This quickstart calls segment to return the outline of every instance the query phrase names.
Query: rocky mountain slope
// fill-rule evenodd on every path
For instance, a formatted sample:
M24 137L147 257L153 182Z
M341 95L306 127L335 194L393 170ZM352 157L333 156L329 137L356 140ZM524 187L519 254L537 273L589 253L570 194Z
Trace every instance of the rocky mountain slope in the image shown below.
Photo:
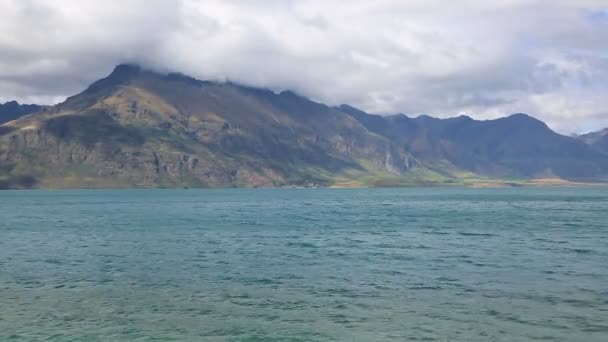
M181 74L161 74L130 65L119 65L109 76L94 83L84 91L55 106L40 108L37 112L0 125L0 188L53 187L177 187L341 186L426 185L455 183L464 178L519 178L555 177L577 180L602 180L608 173L608 157L580 141L554 133L541 122L522 114L492 121L478 121L463 117L440 120L428 117L409 118L403 115L383 117L366 113L349 106L329 107L288 91L279 93L230 83L200 81Z
M371 132L355 119L345 113L288 92L276 94L268 90L256 89L229 83L202 82L180 74L163 75L128 65L120 65L108 77L92 84L88 89L58 105L1 126L0 147L0 163L6 186L22 186L24 176L28 183L43 187L180 187L279 186L283 185L326 186L342 178L346 180L370 174L401 176L417 165L416 160L388 139Z
M351 107L343 105L341 109L359 120L370 130L389 139L408 151L419 160L424 161L424 165L438 172L456 176L469 172L480 175L502 178L557 178L577 180L604 179L608 168L608 161L606 157L576 139L555 133L544 123L525 114L515 114L495 120L474 120L466 116L443 119L439 119L426 116L411 118L404 115L380 116L368 114Z

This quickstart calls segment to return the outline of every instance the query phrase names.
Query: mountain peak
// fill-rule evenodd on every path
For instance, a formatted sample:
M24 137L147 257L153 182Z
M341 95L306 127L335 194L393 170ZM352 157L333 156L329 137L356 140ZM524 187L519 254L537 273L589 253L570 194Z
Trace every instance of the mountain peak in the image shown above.
M116 85L124 83L136 76L140 74L142 70L141 66L134 64L118 64L114 69L108 76L97 81L90 85L83 93L92 93L101 90L106 89L107 87ZM66 102L67 102L74 98L74 96L67 99Z
M367 114L367 113L360 109L347 104L341 104L336 108L344 112L351 114Z
M441 119L437 118L436 118L426 114L421 114L413 118L416 120L423 121L438 121Z
M120 64L116 66L112 72L108 77L109 78L115 79L119 78L122 79L130 77L139 74L142 70L141 66L134 64Z
M523 125L527 125L532 126L541 127L549 129L549 127L542 121L534 117L524 113L514 113L507 117L501 118L496 120L504 120L512 122L516 124Z
M532 116L525 113L515 113L506 117L505 119L517 120L524 121L533 121L539 123L543 123L544 125L544 122Z
M534 118L527 114L523 113L519 112L521 113L514 113L508 116L508 117L515 118L529 118L534 119Z

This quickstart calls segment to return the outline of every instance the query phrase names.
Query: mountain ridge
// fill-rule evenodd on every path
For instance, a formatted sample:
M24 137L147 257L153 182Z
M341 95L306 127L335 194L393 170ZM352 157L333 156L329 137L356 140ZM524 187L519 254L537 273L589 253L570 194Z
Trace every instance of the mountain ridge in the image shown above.
M591 146L597 150L605 154L608 154L608 127L598 131L590 132L585 134L579 135L574 138L576 138Z
M505 117L489 120L476 120L463 116L441 119L424 116L412 118L402 115L382 117L368 114L349 106L340 107L357 118L371 130L401 144L418 159L427 160L427 165L433 169L462 169L497 177L553 177L569 179L589 179L605 172L607 163L605 157L594 151L579 141L553 132L545 123L526 114L518 113ZM573 160L576 164L568 165Z
M489 179L528 179L544 177L578 180L603 180L608 171L608 158L582 142L553 132L541 121L524 114L516 114L501 119L482 121L463 116L446 119L424 117L411 118L404 115L380 116L370 114L347 105L332 107L312 101L291 91L276 92L229 82L202 81L179 73L162 74L133 65L116 66L113 72L63 102L0 126L0 187L11 188L35 187L211 187L310 186L391 186L461 184L462 177Z
M34 104L21 104L16 101L9 101L3 104L0 103L0 125L13 120L17 119L21 117L38 111L45 107L40 105Z

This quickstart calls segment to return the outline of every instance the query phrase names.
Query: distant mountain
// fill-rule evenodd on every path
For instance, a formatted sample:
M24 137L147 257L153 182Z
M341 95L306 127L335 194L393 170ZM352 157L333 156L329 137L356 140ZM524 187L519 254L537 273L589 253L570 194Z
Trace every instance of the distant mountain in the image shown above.
M585 143L606 154L608 154L608 128L598 131L585 134L576 137Z
M0 188L50 187L243 187L279 186L387 186L457 184L468 185L469 179L508 178L510 182L541 177L574 180L604 180L608 172L608 157L582 142L553 132L544 123L522 114L492 121L478 121L465 117L442 119L398 115L385 117L368 114L349 106L331 107L315 102L289 91L279 93L232 83L202 81L180 74L161 74L130 65L119 65L109 76L94 83L85 90L62 103L0 125Z
M517 114L494 120L478 121L465 116L443 119L439 119L426 116L411 118L404 115L396 115L383 117L369 114L344 104L340 109L348 113L364 124L369 130L387 138L408 151L426 167L448 176L457 176L469 172L480 175L503 178L556 178L586 180L605 178L608 168L608 161L606 157L578 140L558 134L549 129L546 124L525 114Z
M0 125L5 123L16 119L20 117L40 110L43 107L38 105L32 104L20 104L15 101L11 101L0 105Z

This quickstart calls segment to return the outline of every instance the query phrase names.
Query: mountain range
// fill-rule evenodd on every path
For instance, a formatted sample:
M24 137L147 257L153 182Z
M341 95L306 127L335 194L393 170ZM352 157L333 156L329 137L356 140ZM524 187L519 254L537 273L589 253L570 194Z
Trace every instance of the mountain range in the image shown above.
M465 116L443 119L426 116L410 117L402 114L386 116L374 115L347 105L332 107L311 100L290 91L276 92L229 82L201 81L179 73L165 74L147 70L135 65L118 65L110 75L92 84L82 92L54 106L20 105L13 101L0 106L0 188L194 187L365 186L452 185L499 184L522 185L537 179L557 179L580 182L602 182L608 180L608 162L607 135L568 137L554 132L542 122L525 114L517 114L494 120L479 121Z

